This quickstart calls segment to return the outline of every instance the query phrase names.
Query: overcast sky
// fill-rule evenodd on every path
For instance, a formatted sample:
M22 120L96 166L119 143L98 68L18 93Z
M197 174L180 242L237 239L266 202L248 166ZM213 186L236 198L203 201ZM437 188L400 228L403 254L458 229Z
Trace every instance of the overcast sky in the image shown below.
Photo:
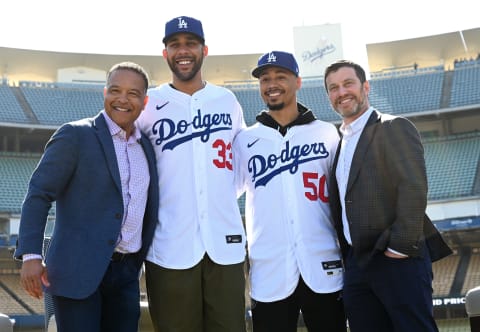
M206 40L211 55L220 55L262 53L275 49L293 52L293 27L306 25L341 24L345 48L365 48L365 44L412 38L480 27L480 21L472 1L460 0L449 2L447 6L435 0L405 0L399 1L377 0L349 0L337 1L303 0L290 1L278 0L218 0L213 1L203 0L164 1L142 0L129 1L125 0L2 0L0 46L52 51L108 54L159 55L163 49L162 40L165 22L177 16L186 15L200 19L203 23Z

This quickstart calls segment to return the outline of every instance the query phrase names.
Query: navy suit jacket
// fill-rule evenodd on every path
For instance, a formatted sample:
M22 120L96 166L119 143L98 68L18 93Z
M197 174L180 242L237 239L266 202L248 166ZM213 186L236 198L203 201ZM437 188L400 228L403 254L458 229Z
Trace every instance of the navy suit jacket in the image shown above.
M423 147L418 132L412 123L407 119L384 114L374 110L367 122L355 150L350 170L345 197L345 205L354 254L359 265L365 265L376 252L382 252L389 248L413 257L422 256L426 245L433 262L451 253L450 249L425 213L427 202L427 181ZM332 210L332 214L344 257L347 246L343 233L342 215L336 177L336 168L340 146L339 144L329 184L329 199Z
M93 118L84 119L63 125L56 131L47 144L45 151L31 178L26 196L22 208L18 244L14 256L19 259L26 253L41 254L45 228L49 210L53 202L56 201L56 217L54 230L45 259L49 279L51 286L45 290L51 294L78 299L84 298L92 294L98 287L107 269L119 235L124 212L119 171L112 138L103 115L100 113ZM158 179L154 152L149 139L142 135L141 141L148 163L150 174L150 182L142 234L142 248L136 255L138 270L141 266L152 240L158 217Z

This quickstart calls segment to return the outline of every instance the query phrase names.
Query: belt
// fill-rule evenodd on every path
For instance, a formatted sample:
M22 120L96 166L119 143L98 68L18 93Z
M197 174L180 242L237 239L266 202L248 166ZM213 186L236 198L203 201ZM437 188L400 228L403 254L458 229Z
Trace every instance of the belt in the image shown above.
M111 257L111 261L116 262L122 261L123 260L129 257L134 255L134 253L123 253L115 251L112 255Z

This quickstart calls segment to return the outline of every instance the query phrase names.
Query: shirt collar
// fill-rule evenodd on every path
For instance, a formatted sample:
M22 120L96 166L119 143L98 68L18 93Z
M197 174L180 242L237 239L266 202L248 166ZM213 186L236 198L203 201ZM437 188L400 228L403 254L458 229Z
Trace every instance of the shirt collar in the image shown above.
M126 132L112 120L106 112L105 110L102 110L101 114L102 113L106 121L111 136L119 136L125 139L126 139ZM142 138L141 137L141 133L140 132L134 124L134 128L132 134L129 139L133 139L137 141Z
M373 107L371 105L362 115L351 123L347 125L342 124L339 129L343 136L347 136L347 137L355 134L363 130L369 118L373 111Z

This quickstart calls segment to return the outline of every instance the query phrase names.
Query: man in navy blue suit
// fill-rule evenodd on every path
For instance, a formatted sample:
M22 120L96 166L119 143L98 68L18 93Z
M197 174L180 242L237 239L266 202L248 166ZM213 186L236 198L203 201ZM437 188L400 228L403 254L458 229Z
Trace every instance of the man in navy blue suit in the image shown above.
M65 124L56 131L47 144L44 153L31 178L22 209L18 244L14 257L23 260L21 272L21 285L32 296L39 299L42 295L42 288L52 296L58 331L121 332L137 331L140 312L139 272L158 221L158 179L156 171L154 152L149 141L135 126L135 121L143 110L147 101L148 75L142 67L129 61L112 66L108 73L104 96L104 109L94 117ZM54 230L46 257L41 256L44 232L51 203L56 201L56 217Z

